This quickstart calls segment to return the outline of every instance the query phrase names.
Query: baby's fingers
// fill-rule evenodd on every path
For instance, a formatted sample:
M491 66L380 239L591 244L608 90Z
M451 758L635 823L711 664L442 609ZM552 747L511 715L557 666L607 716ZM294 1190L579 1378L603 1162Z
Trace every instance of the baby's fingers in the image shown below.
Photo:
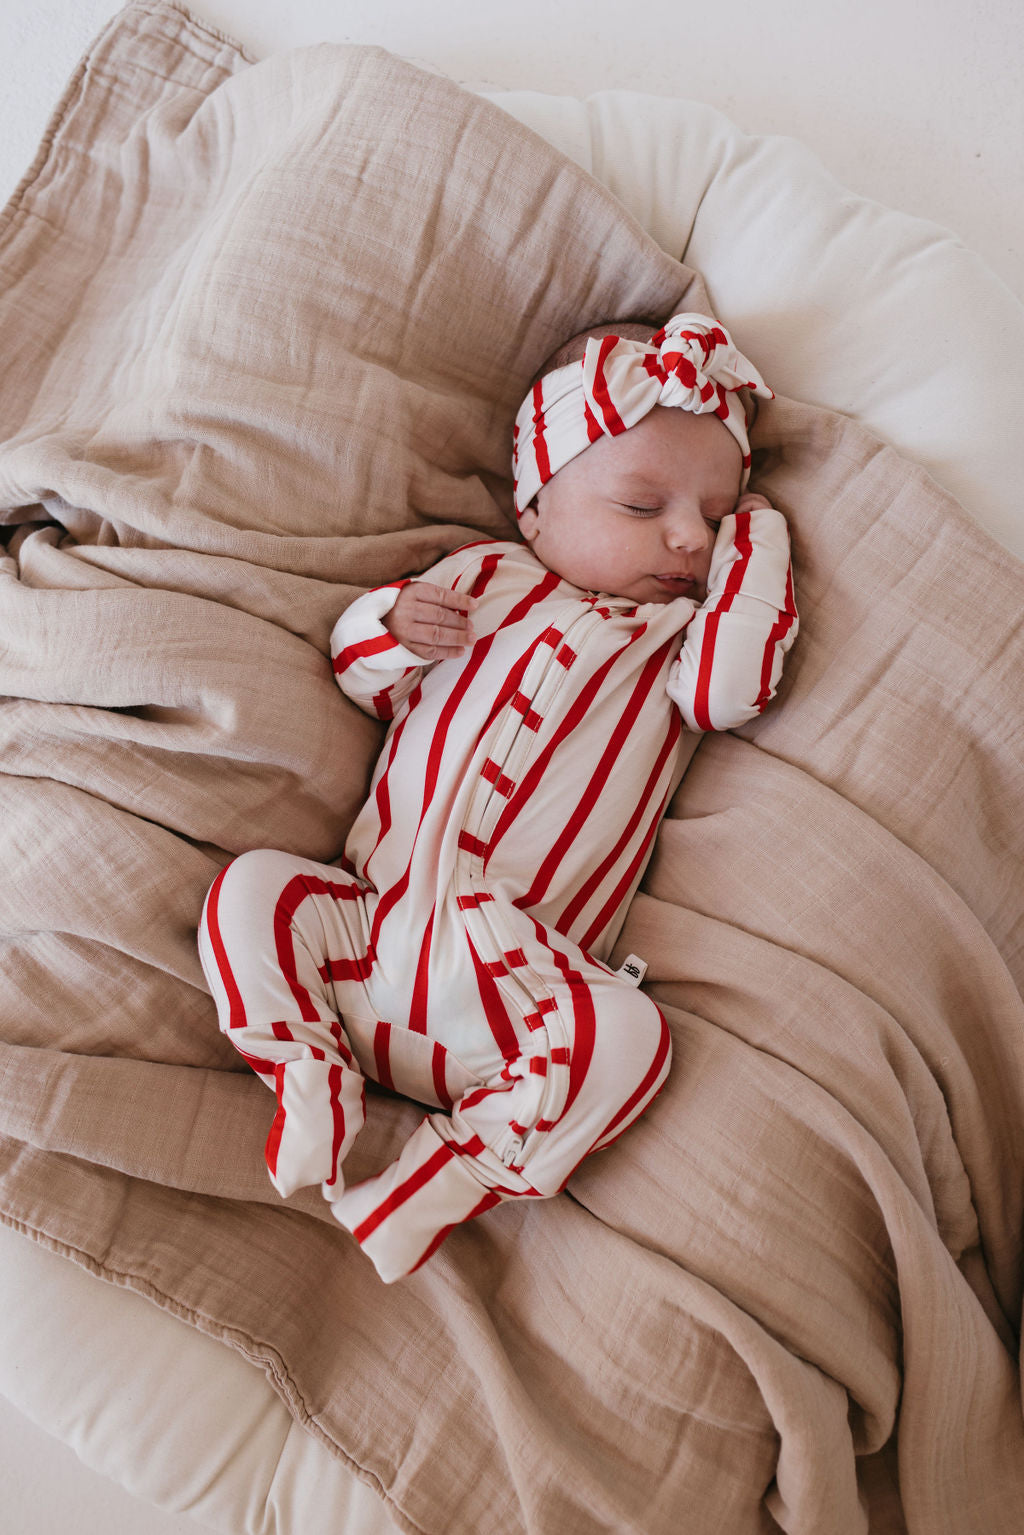
M770 509L771 505L767 498L759 493L749 491L742 494L737 502L734 510L738 513L753 510L759 508Z
M423 659L433 661L459 655L475 638L468 615L476 605L475 600L463 594L426 582L414 581L403 588L386 625L397 640Z

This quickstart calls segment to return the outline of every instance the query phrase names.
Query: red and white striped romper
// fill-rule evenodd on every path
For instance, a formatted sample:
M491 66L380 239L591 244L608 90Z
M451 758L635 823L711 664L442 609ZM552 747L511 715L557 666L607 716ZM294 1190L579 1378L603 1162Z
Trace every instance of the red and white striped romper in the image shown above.
M381 622L403 583L369 592L342 615L331 638L337 680L350 699L391 724L366 803L351 830L342 868L271 850L243 854L222 872L209 894L200 933L201 952L223 1030L277 1095L278 1107L265 1152L272 1180L282 1194L319 1181L333 1212L390 1282L425 1262L453 1227L506 1199L555 1195L586 1155L610 1144L646 1109L665 1079L671 1054L667 1026L653 1001L605 963L679 773L681 729L728 728L756 715L772 695L796 627L785 522L769 507L726 518L717 538L707 600L644 605L583 592L549 571L520 543L472 544L440 562L423 578L476 596L475 644L459 658L429 665L398 645ZM366 1076L431 1107L395 1162L374 1177L345 1189L341 1164L364 1121Z

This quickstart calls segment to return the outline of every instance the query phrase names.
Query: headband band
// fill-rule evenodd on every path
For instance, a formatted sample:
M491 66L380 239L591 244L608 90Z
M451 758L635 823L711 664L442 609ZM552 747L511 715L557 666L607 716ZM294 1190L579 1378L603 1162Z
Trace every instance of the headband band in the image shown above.
M543 375L522 403L515 423L513 461L516 515L526 510L541 487L563 466L603 436L619 436L659 405L681 408L696 414L715 412L739 444L743 457L743 486L749 477L750 457L745 403L740 390L768 398L775 397L751 363L738 351L727 331L708 316L685 312L674 317L647 342L632 341L613 335L588 339L583 359Z

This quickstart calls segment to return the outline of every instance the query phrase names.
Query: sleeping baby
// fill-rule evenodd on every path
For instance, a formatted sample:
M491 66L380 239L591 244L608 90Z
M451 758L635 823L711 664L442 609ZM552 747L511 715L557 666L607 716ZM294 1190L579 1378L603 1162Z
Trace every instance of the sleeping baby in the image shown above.
M606 962L681 770L681 732L729 729L757 716L773 696L797 627L785 520L762 496L748 492L747 397L771 393L722 328L706 316L681 313L652 335L649 327L603 327L573 339L552 358L519 410L514 441L515 501L522 541L469 543L418 578L373 590L345 610L331 635L334 672L346 696L390 725L366 803L354 823L339 867L272 850L243 853L212 885L199 931L202 959L224 1032L277 1096L265 1159L280 1194L318 1183L333 1212L389 1282L426 1262L453 1228L503 1201L556 1195L585 1157L612 1144L654 1100L670 1067L670 1035L659 1009L639 987L644 965L631 956L617 972ZM376 1175L346 1188L343 1163L364 1121L366 1077L430 1108L393 1162Z

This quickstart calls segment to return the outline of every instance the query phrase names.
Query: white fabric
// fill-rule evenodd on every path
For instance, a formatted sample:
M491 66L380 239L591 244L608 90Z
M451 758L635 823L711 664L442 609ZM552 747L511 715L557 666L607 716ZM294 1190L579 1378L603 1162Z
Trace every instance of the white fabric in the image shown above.
M1015 435L1007 429L1007 400L1024 399L1024 307L976 254L941 228L854 196L796 140L747 136L719 112L700 103L614 91L581 100L529 92L491 93L489 97L607 184L664 249L689 261L706 277L715 312L734 329L779 392L849 413L931 471L1004 546L1024 557L1019 455ZM0 1231L0 1391L93 1465L140 1496L168 1508L192 1508L205 1524L231 1535L394 1535L382 1503L317 1441L294 1424L260 1368L132 1293L118 1291L12 1232Z

